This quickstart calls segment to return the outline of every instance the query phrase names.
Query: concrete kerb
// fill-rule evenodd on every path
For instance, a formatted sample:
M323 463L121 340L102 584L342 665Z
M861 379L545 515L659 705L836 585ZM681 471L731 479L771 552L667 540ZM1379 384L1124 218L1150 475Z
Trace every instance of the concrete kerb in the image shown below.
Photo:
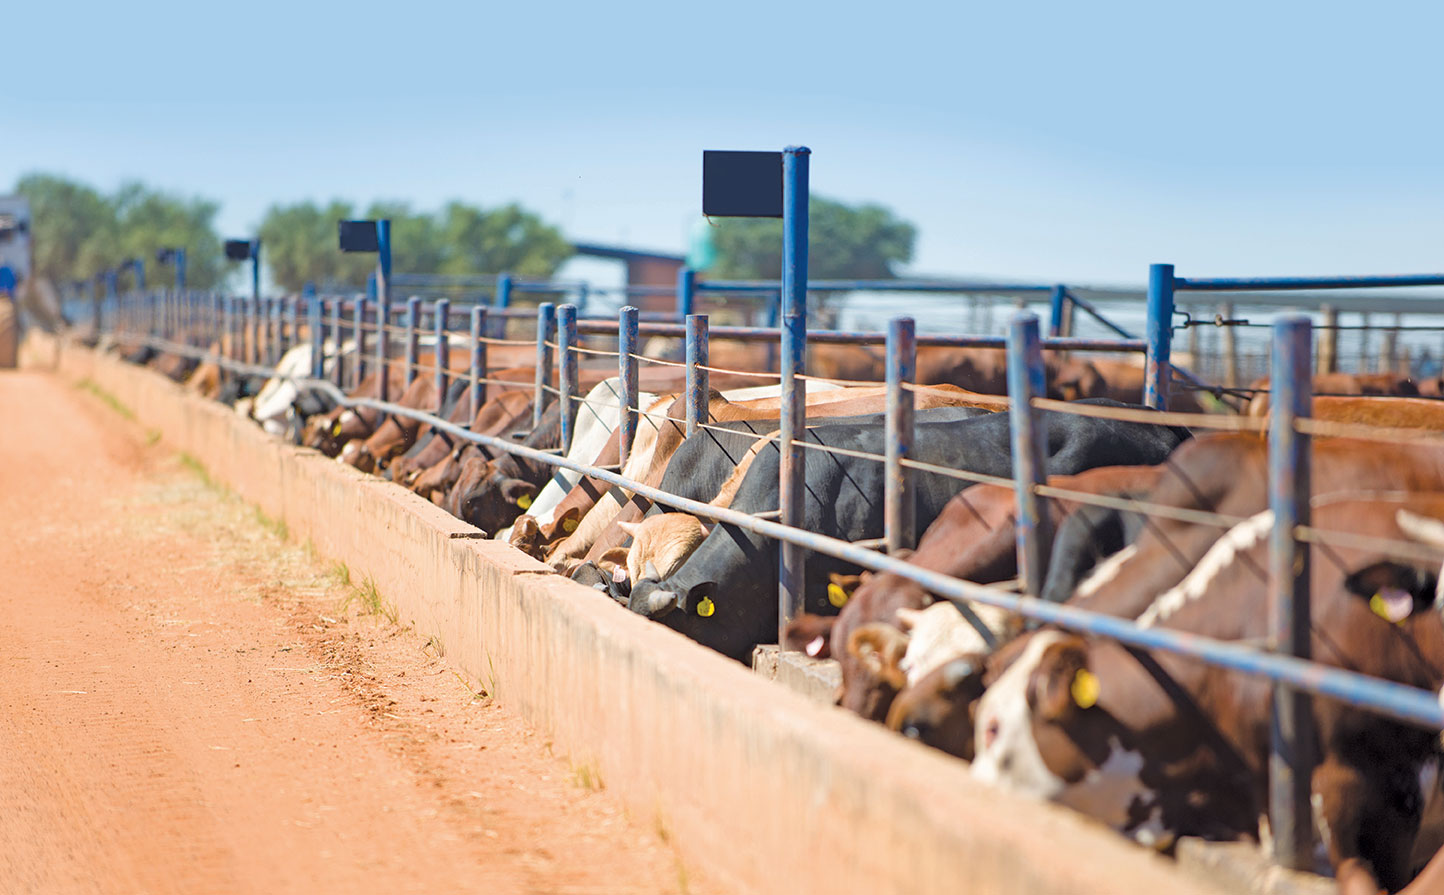
M72 379L88 377L129 405L145 425L160 429L167 443L196 457L215 478L287 525L293 538L311 540L319 552L372 579L403 620L439 644L447 662L551 736L555 748L578 766L593 767L638 817L667 832L684 859L740 890L758 892L948 892L1109 893L1123 891L1218 892L1163 860L1062 809L1019 800L972 781L963 764L868 724L835 707L816 705L548 570L504 544L468 537L476 531L411 493L310 451L280 443L218 405L192 396L157 374L70 343L61 347L60 373Z

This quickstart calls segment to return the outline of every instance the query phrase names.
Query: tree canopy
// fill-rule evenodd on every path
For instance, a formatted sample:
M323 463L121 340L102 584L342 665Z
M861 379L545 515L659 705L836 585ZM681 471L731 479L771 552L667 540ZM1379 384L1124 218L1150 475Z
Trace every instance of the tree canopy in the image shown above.
M260 229L264 259L277 283L286 289L300 289L306 282L360 286L375 263L369 255L343 255L336 247L336 221L343 218L387 218L391 219L393 271L418 272L457 275L513 273L529 277L548 278L573 250L558 230L515 203L488 209L453 200L434 213L418 212L405 202L390 201L374 203L358 216L349 202L334 200L324 207L313 202L273 205L267 212Z
M155 272L154 253L162 247L186 248L188 285L201 288L213 287L222 276L221 244L213 223L220 206L212 200L157 191L138 182L127 182L109 196L86 184L58 175L31 173L19 179L14 191L30 200L35 273L58 283L88 278L136 257L145 261L150 282L167 282Z
M916 231L911 223L896 218L890 210L877 204L850 205L814 195L809 201L809 279L883 279L897 276L893 266L911 261ZM726 218L715 221L712 238L718 261L708 272L720 279L777 279L781 274L782 221L775 219Z

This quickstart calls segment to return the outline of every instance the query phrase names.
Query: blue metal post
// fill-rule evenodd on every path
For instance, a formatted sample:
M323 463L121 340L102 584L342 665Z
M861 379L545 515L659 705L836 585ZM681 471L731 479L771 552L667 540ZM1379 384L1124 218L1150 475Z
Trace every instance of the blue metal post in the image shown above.
M618 345L621 414L619 432L619 463L624 468L629 460L637 429L638 420L639 390L638 333L639 309L631 305L621 308L619 316Z
M449 300L441 298L434 304L434 326L436 342L435 357L435 384L437 395L437 414L444 408L446 394L449 384L450 347L449 340Z
M886 347L886 426L884 516L884 532L887 552L894 556L901 550L914 548L916 540L916 508L911 471L902 465L910 450L914 435L914 393L903 386L916 381L916 345L914 320L908 316L890 319Z
M479 304L472 307L470 318L471 353L470 362L470 420L474 421L480 409L486 400L486 384L481 381L487 374L487 345L484 339L486 332L486 320L487 310L485 306Z
M344 337L344 333L342 321L342 308L345 301L338 296L332 299L330 311L330 331L333 344L334 358L333 365L332 380L338 388L344 388L344 356L342 348Z
M325 343L322 325L323 309L322 302L311 284L307 284L304 294L307 305L307 328L311 352L310 377L319 381L324 377Z
M578 309L578 314L585 314L589 299L589 287L586 282L578 283L577 292L577 298L575 303Z
M1065 305L1067 298L1066 288L1061 284L1056 284L1050 294L1050 315L1049 336L1056 338L1063 335L1063 326Z
M805 528L805 459L801 445L806 429L806 382L798 377L805 372L809 212L809 150L804 147L787 147L783 153L783 197L782 310L780 359L781 371L779 519L783 525ZM800 545L784 542L780 545L778 642L783 644L786 625L801 612L805 604L805 551Z
M379 372L378 395L381 402L389 399L389 373L387 364L389 359L390 303L391 252L389 219L377 219L376 224L378 259L376 276L377 368Z
M178 291L184 293L187 287L186 282L187 277L186 260L186 251L182 247L175 250L174 258L175 270L175 284Z
M686 434L688 438L701 431L700 426L708 422L708 406L709 376L705 367L709 362L709 323L707 315L691 314L685 318L686 330Z
M1145 405L1161 410L1167 410L1171 378L1170 352L1174 303L1174 267L1170 264L1154 264L1150 266L1147 301L1145 380L1143 399Z
M281 344L282 354L299 343L300 339L298 317L299 313L298 302L296 298L288 295L284 300L285 322Z
M1311 415L1311 321L1307 316L1289 316L1275 321L1271 371L1272 393L1269 438L1269 498L1275 521L1270 542L1270 637L1277 653L1311 659L1311 625L1309 548L1295 539L1296 528L1310 524L1311 469L1309 436L1296 431L1295 420ZM1314 764L1313 721L1309 696L1280 683L1273 690L1274 705L1270 761L1270 822L1276 859L1287 868L1304 869L1312 864L1311 774Z
M251 240L252 291L253 319L254 326L253 333L253 349L254 357L252 362L259 362L259 329L261 308L260 307L260 266L261 244L259 238Z
M267 328L267 364L273 366L279 363L281 351L282 308L280 298L272 297L266 300L268 313Z
M221 340L221 354L228 359L235 359L235 309L233 296L225 295L222 299Z
M420 309L421 301L420 296L410 296L406 303L405 327L406 331L404 351L405 379L406 386L409 388L416 374L416 365L418 361L419 350Z
M577 305L565 304L557 309L559 383L561 437L560 446L564 455L569 450L574 432L579 388L578 353L573 350L577 345Z
M1010 424L1012 435L1012 452L1017 505L1016 530L1019 575L1022 592L1035 597L1041 595L1051 543L1051 521L1043 498L1035 493L1034 487L1046 483L1047 426L1043 413L1032 406L1032 398L1046 396L1046 376L1040 341L1039 322L1035 314L1019 313L1011 320L1007 353L1007 380L1010 399Z
M503 310L507 309L511 306L512 284L512 277L508 274L500 274L496 281L494 301L494 307ZM503 314L497 316L495 325L496 331L493 335L497 338L505 338L507 323L507 317Z
M351 327L355 344L355 349L353 353L352 376L352 388L358 388L365 377L367 364L365 352L366 344L365 334L366 310L367 301L359 297L354 300L353 307L353 323Z
M687 266L678 270L677 281L677 315L679 320L685 320L694 313L696 272Z
M536 356L533 416L533 429L539 427L546 405L549 401L548 389L550 388L552 367L552 351L551 344L555 337L556 324L555 305L549 302L542 302L538 307L536 342Z

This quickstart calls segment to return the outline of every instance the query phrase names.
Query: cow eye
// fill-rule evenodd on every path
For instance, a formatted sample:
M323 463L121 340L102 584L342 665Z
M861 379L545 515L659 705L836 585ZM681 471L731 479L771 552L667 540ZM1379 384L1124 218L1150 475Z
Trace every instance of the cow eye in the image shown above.
M995 719L991 719L985 729L984 738L984 749L990 747L996 740L999 733L999 722Z

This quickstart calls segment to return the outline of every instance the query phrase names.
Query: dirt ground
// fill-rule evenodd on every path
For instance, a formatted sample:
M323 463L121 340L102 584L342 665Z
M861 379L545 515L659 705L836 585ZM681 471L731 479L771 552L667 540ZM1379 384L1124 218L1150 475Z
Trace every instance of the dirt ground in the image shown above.
M283 528L221 489L98 396L44 374L0 373L0 893L625 893L717 891L680 863L661 824L651 817L629 817L592 768L570 766L522 721L450 672L424 640L391 622L361 581L285 539Z

